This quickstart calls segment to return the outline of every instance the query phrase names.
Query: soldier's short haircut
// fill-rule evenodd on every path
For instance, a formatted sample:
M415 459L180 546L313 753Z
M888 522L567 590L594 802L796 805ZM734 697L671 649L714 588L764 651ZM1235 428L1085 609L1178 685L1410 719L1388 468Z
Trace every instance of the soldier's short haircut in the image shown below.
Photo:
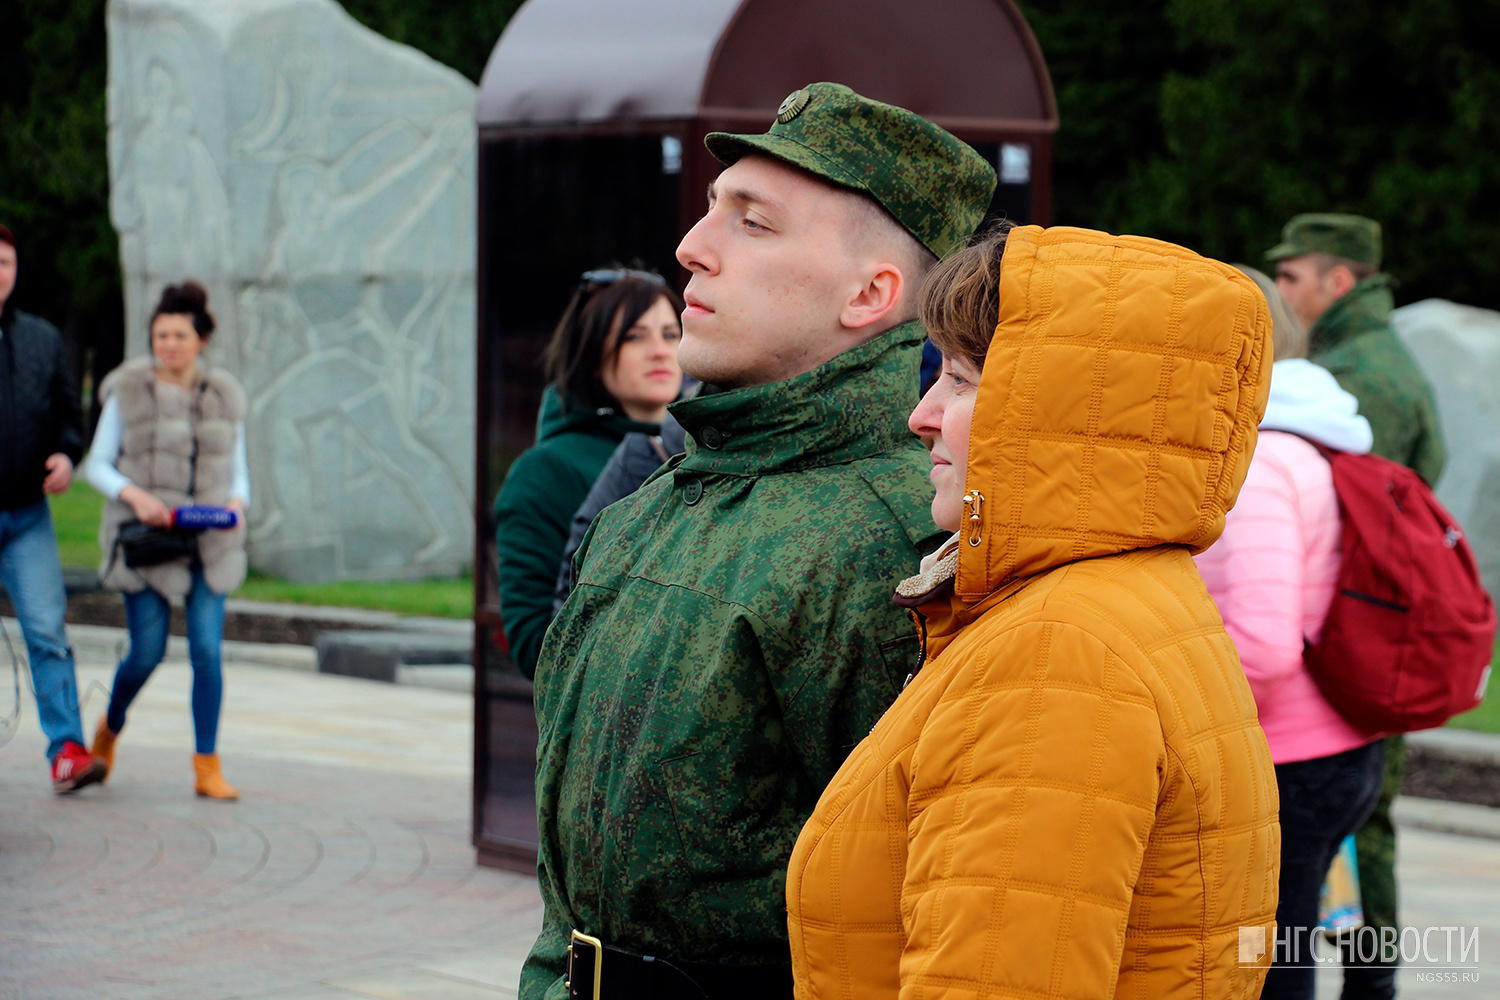
M1322 252L1313 252L1308 255L1313 261L1320 276L1328 273L1333 267L1342 265L1350 271L1356 282L1363 280L1378 273L1378 267L1370 264L1344 257Z
M848 224L842 233L845 245L853 253L879 252L888 256L901 270L905 289L897 318L901 323L916 318L918 292L931 268L938 262L936 256L929 250L873 198L861 192L839 188L849 207Z
M966 246L935 265L930 271L918 297L919 316L931 340L945 356L964 359L978 371L982 371L987 351L998 324L1001 263L1012 222L1001 221L973 238Z

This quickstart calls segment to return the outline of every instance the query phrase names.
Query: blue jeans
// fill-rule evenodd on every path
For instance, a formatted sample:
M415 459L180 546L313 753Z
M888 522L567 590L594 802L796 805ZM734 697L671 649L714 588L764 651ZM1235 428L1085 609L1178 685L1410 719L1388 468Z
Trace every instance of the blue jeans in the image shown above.
M46 499L23 507L0 511L0 581L10 594L26 645L41 728L48 739L47 759L54 759L67 741L83 744L74 658L66 637L64 621L67 600L52 521Z
M202 565L195 561L192 567L192 585L185 602L189 656L193 674L192 703L197 753L207 754L215 752L222 695L221 646L226 596L212 592L205 581ZM118 734L124 729L127 709L165 655L169 635L170 607L168 599L148 587L140 592L124 594L130 642L129 651L116 670L107 717L109 729Z

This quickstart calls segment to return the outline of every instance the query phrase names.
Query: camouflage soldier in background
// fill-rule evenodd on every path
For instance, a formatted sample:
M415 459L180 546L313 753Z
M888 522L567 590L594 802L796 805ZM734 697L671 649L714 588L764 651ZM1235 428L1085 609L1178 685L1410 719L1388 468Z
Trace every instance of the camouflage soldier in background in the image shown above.
M1341 386L1359 400L1359 413L1368 420L1374 434L1373 452L1412 468L1435 486L1447 457L1430 386L1388 322L1393 303L1390 276L1381 273L1381 228L1375 221L1355 215L1305 214L1294 217L1284 228L1282 242L1267 252L1267 259L1275 264L1277 286L1309 329L1309 359L1332 372ZM1398 736L1387 739L1385 784L1374 814L1356 834L1357 859L1365 924L1377 928L1396 928L1395 837L1390 808L1400 785L1404 760L1404 739ZM1395 997L1395 950L1373 965L1361 965L1351 949L1345 947L1343 1000Z
M710 188L708 212L683 240L676 256L690 272L679 357L685 371L706 382L702 393L671 408L689 435L687 449L633 495L601 513L578 555L576 586L546 637L538 668L540 884L547 914L521 980L523 999L564 997L571 939L573 989L591 997L597 968L602 997L771 997L792 995L784 893L786 862L801 827L833 772L894 698L919 655L913 626L888 595L941 535L930 518L929 456L904 425L916 398L923 329L914 321L916 289L928 266L967 239L990 204L995 171L967 145L911 112L866 99L839 85L820 82L790 95L766 135L710 134L706 145L727 167Z
M1431 388L1389 323L1393 302L1390 276L1379 272L1381 257L1381 229L1377 222L1360 216L1333 214L1301 214L1283 229L1283 241L1266 254L1275 265L1276 284L1309 331L1309 359L1332 372L1342 387L1360 400L1360 414L1370 422L1374 435L1374 452L1412 468L1435 486L1447 456Z

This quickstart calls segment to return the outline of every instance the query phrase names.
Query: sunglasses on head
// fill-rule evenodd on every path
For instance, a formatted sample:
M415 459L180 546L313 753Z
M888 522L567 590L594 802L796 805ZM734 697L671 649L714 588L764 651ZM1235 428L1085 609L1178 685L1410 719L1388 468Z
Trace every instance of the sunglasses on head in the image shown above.
M597 269L584 272L581 276L581 281L586 284L593 284L601 286L606 286L627 278L635 278L645 280L665 286L665 279L657 274L636 269L617 268L613 269Z

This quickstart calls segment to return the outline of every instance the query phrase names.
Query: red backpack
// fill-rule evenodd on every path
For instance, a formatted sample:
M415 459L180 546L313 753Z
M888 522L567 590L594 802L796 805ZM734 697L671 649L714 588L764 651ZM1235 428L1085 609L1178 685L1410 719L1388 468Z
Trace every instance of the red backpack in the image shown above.
M1342 560L1334 594L1319 641L1305 649L1305 663L1325 697L1346 719L1362 728L1390 734L1433 728L1480 703L1488 680L1496 633L1496 608L1481 582L1475 558L1459 526L1417 472L1380 456L1338 452L1312 442L1330 463L1342 521Z

